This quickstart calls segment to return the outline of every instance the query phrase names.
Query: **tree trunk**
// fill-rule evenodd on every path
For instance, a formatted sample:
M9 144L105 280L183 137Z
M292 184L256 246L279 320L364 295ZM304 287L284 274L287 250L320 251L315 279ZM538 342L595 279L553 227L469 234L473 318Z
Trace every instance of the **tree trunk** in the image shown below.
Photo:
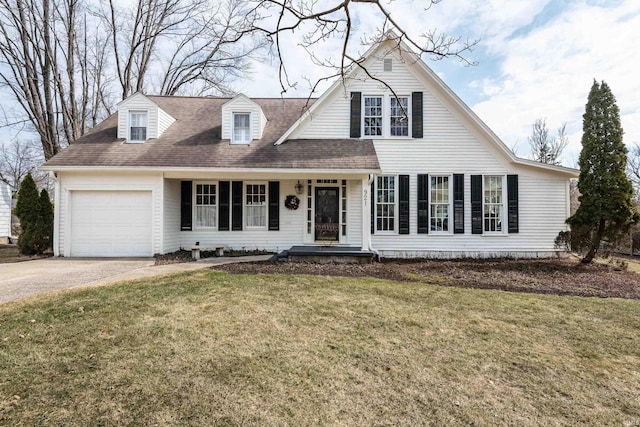
M586 256L580 261L585 264L591 263L597 252L600 246L600 243L604 234L606 221L603 219L601 219L599 225L595 238L591 243L591 246Z

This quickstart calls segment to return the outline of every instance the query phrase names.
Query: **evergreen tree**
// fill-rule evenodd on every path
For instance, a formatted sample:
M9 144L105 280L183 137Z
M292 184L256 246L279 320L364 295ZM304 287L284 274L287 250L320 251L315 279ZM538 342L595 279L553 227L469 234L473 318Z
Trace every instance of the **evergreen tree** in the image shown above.
M28 173L21 183L16 204L15 213L20 219L21 227L23 231L31 224L37 222L40 213L39 204L39 194L35 182L32 177L31 173Z
M22 231L18 241L18 245L21 253L27 255L41 254L51 247L53 234L53 209L46 189L39 194L38 193L35 182L29 173L23 181L20 187L16 208L16 214L20 219Z
M575 214L567 220L571 227L571 248L584 254L583 263L590 263L599 252L606 257L611 247L640 218L632 199L633 192L631 183L625 173L627 158L627 150L623 142L623 132L616 100L609 87L604 81L600 85L595 79L589 94L583 121L582 149L579 160L580 172L578 186L580 193L580 205Z
M43 189L40 194L39 201L39 206L41 222L41 226L39 236L40 245L37 249L42 253L51 248L53 241L53 230L54 216L53 207L48 193L46 189Z

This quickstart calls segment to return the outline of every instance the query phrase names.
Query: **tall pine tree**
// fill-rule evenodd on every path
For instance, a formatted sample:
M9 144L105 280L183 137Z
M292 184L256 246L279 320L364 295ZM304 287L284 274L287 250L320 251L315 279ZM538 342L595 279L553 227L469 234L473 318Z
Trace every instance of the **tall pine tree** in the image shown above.
M566 221L571 225L571 237L572 249L584 254L583 263L590 263L597 254L607 256L611 248L619 239L640 217L632 200L633 192L631 183L625 173L627 158L627 150L623 142L623 131L615 98L609 87L604 81L600 85L595 79L589 94L583 121L582 149L579 160L580 172L578 186L581 194L579 210Z

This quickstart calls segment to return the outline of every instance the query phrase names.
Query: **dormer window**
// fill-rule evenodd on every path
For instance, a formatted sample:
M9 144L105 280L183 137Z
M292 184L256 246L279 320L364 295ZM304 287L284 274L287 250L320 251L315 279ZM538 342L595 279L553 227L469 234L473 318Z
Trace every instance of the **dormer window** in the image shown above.
M235 144L248 144L251 142L250 113L233 113L233 118L232 143Z
M148 115L147 111L129 111L129 142L134 143L141 143L147 140L147 133Z

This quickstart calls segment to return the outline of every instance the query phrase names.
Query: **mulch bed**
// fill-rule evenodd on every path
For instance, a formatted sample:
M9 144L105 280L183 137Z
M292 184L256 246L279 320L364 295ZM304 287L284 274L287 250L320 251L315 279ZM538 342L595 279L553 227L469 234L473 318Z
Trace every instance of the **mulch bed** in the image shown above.
M615 269L612 265L598 264L583 265L575 258L562 259L509 260L503 259L479 260L395 260L363 265L349 264L322 264L279 262L264 262L233 264L217 266L213 268L235 274L301 274L354 277L368 277L407 282L422 281L438 285L546 294L582 296L607 298L614 297L633 299L640 299L640 274L630 271Z

